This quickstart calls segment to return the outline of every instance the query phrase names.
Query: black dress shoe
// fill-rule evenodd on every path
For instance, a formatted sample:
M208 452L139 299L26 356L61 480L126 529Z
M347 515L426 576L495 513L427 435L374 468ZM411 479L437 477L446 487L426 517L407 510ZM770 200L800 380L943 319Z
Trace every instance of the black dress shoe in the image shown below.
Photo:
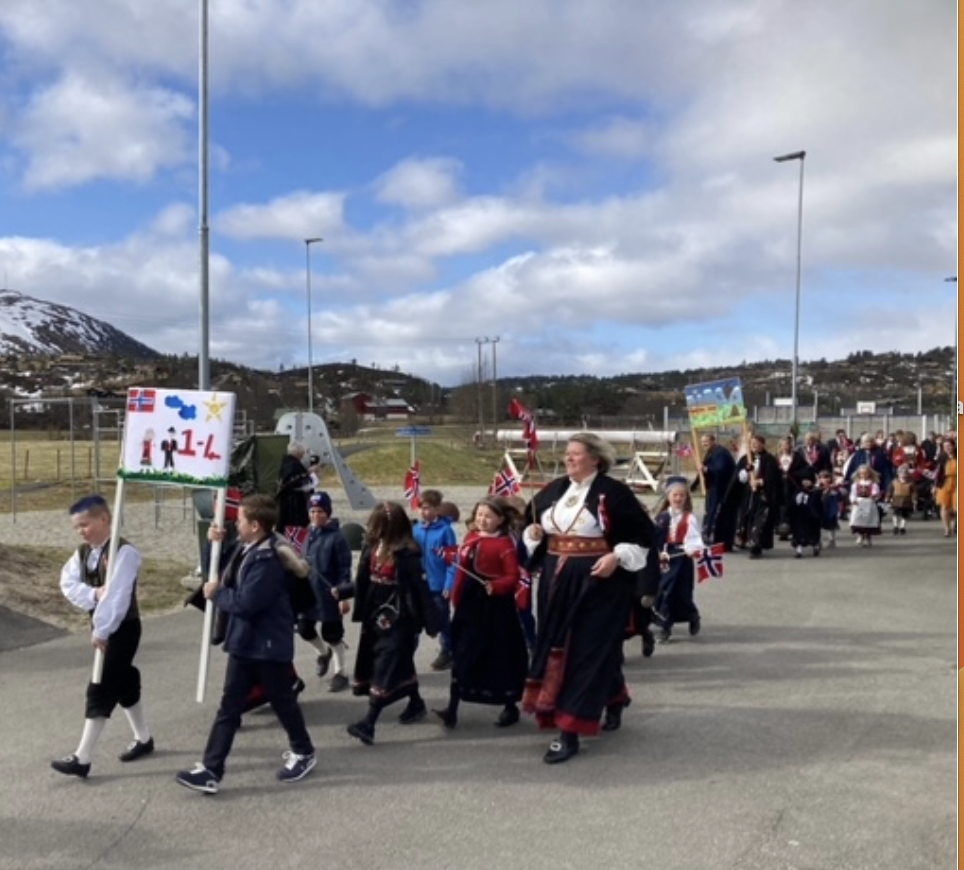
M406 725L414 723L424 718L427 714L427 708L423 700L416 701L418 702L410 701L409 703L400 715L398 719L399 723Z
M66 775L72 775L83 779L87 777L91 767L90 763L83 764L79 762L76 755L71 755L62 759L58 759L51 762L51 768L59 773Z
M448 729L454 729L457 724L457 714L449 709L447 708L442 710L434 709L432 710L433 714L439 718L443 726Z
M689 621L689 634L695 637L700 633L701 627L701 620L699 616Z
M520 718L520 713L518 707L514 705L504 707L494 724L498 727L508 727L518 723Z
M549 747L543 758L544 762L548 764L556 764L564 762L579 752L579 748L578 737L573 734L573 738L567 740L561 736L552 742Z
M370 746L374 744L374 728L365 720L348 725L346 730L349 735L359 740L364 744Z
M647 658L653 656L655 649L655 637L653 633L650 629L644 629L642 635L642 655Z
M622 705L612 708L606 708L604 718L601 730L609 732L617 730L621 727L621 723Z
M146 741L142 742L135 740L128 746L126 751L119 756L120 762L130 762L138 759L153 752L155 748L153 738L153 736Z

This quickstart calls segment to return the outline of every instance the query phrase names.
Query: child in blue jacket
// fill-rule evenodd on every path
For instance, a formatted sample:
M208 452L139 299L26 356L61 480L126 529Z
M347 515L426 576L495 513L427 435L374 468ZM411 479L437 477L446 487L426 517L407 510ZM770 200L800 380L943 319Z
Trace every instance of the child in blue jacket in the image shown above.
M455 577L455 561L451 556L451 549L457 546L457 538L450 518L440 514L439 509L443 501L443 495L439 490L429 489L421 493L420 522L416 523L413 531L415 540L421 549L423 565L434 605L438 613L441 629L439 633L440 651L430 666L433 670L441 671L451 668L450 613L450 599ZM450 558L446 559L447 547Z

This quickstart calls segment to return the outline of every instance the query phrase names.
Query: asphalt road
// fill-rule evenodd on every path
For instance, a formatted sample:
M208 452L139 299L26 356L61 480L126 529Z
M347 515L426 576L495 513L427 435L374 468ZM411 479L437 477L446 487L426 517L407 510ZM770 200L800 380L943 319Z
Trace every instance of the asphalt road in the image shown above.
M175 785L172 774L197 760L215 709L224 656L215 652L207 703L194 702L201 617L193 610L147 621L139 661L158 752L127 766L115 758L131 738L122 714L109 723L86 782L51 772L49 759L72 752L78 739L91 657L85 636L25 636L22 646L0 612L5 651L0 654L0 868L15 870L94 868L338 868L458 868L658 868L662 870L939 870L956 866L956 546L932 523L916 522L906 538L884 537L868 552L847 539L819 559L794 560L787 548L752 563L740 554L727 559L725 577L698 589L704 629L699 638L678 637L644 661L637 642L628 643L626 671L635 700L620 731L584 743L585 751L562 766L547 766L540 760L549 738L525 719L513 729L495 729L495 709L466 705L457 730L449 733L427 720L407 727L396 723L396 707L383 714L374 748L348 738L343 726L363 714L365 699L327 694L313 673L310 649L299 644L299 664L309 683L303 705L319 754L319 767L302 783L281 786L273 777L286 743L271 713L251 714L239 735L220 794L208 798ZM436 644L425 641L418 653L428 705L442 705L448 678L427 669Z

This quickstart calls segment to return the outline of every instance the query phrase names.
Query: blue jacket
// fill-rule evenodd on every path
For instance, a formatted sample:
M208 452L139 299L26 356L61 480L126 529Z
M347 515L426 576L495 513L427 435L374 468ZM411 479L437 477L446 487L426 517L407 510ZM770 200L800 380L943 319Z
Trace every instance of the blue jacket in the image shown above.
M428 526L420 522L416 523L413 530L414 537L422 552L422 560L430 591L436 595L446 591L450 592L454 586L456 567L455 560L449 565L442 556L435 552L437 548L458 546L457 536L452 526L452 519L448 517L439 517Z
M281 561L280 549L274 549L270 538L266 538L233 557L236 567L229 564L224 581L215 594L214 604L228 616L224 642L225 651L239 658L276 662L292 662L294 657L294 615L291 604L286 571Z
M310 526L306 551L306 557L311 569L311 579L318 602L318 617L322 622L337 621L341 618L338 602L331 595L331 589L351 583L352 555L350 547L344 535L341 531L339 521L333 518L321 527Z

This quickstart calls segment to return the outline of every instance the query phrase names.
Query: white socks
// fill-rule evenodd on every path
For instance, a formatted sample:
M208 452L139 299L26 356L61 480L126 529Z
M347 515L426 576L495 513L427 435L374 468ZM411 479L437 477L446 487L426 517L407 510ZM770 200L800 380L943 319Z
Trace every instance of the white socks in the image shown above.
M100 717L99 718L85 719L83 733L79 744L75 754L79 763L84 764L89 764L94 750L107 722L106 718Z
M345 656L347 649L346 643L341 641L329 647L333 656L333 670L334 674L339 674L343 672L345 664Z
M145 743L151 738L151 732L146 723L142 701L138 701L136 704L128 708L124 708L124 712L132 729L135 738L138 742Z

